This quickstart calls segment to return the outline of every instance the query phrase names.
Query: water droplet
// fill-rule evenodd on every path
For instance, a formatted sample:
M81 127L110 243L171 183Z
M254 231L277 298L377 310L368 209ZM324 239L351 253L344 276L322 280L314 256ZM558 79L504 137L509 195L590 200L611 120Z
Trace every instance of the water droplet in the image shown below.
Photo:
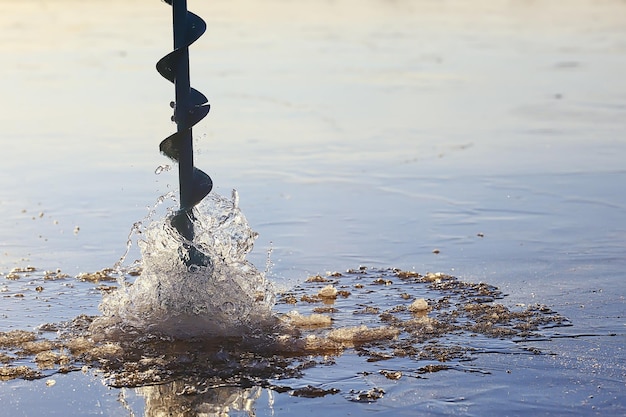
M155 174L158 175L162 173L163 172L169 171L171 168L171 166L169 165L159 165L155 170Z
M232 191L232 196L231 194L233 205L236 208L240 207L239 206L239 196L238 192L234 189Z

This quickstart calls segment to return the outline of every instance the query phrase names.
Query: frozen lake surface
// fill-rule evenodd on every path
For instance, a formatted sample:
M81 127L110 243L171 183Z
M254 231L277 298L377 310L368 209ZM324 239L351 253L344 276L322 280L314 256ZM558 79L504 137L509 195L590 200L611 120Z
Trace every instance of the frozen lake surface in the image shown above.
M248 259L262 271L270 260L269 278L280 291L292 292L310 276L368 266L368 271L443 272L467 282L495 285L507 296L495 302L510 309L540 304L568 319L569 326L548 329L530 341L480 337L480 353L440 363L451 366L438 372L419 373L434 361L396 357L374 362L352 347L324 359L318 356L298 377L263 384L184 382L112 389L94 368L63 374L50 369L43 379L0 381L1 415L123 415L232 415L459 415L484 415L497 409L502 415L625 415L626 361L625 352L626 186L626 4L617 0L552 2L339 0L335 2L267 1L189 1L189 9L207 21L208 31L191 49L191 83L210 98L212 112L195 129L196 165L211 175L221 196L238 189L241 210L259 237ZM103 283L84 282L74 277L113 266L123 254L132 224L144 219L159 197L176 188L176 169L154 174L170 161L158 153L158 144L176 128L170 121L173 87L153 69L157 60L171 49L171 11L160 1L0 1L2 113L0 185L0 331L33 330L39 325L99 314ZM335 300L335 327L353 326L372 317L351 312L386 303L383 291L359 292L355 282L346 281L353 295ZM403 281L398 293L435 300L440 296ZM278 302L276 310L309 312L319 304ZM462 333L453 343L476 348L476 338ZM59 269L67 278L46 281L45 272ZM327 395L293 395L310 386ZM12 269L34 267L10 279Z

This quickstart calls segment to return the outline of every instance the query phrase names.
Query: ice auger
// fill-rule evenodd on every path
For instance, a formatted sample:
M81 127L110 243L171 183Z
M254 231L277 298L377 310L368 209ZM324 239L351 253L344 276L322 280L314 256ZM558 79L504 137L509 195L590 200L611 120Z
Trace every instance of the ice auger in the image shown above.
M192 135L192 127L207 115L210 109L206 96L190 86L189 63L189 46L197 40L206 30L206 24L203 19L187 10L187 0L165 0L166 3L172 6L173 16L173 28L174 50L159 60L156 66L157 71L165 78L175 85L175 100L169 103L174 110L172 120L177 124L177 131L165 139L160 144L160 151L178 164L179 170L180 208L172 217L171 223L185 239L191 242L194 237L193 221L195 220L192 210L212 189L212 181L208 174L194 167ZM187 261L196 256L192 254L187 254Z

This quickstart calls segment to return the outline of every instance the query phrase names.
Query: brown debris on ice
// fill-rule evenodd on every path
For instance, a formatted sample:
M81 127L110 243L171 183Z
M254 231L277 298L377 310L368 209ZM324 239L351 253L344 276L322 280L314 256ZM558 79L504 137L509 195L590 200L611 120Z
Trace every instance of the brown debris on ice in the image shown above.
M31 380L40 378L41 374L37 371L25 365L19 366L4 366L0 367L0 381L5 381L19 378L27 380Z
M417 361L438 361L437 365L422 366L417 373L450 369L450 361L471 359L472 344L462 342L477 336L519 340L540 335L542 328L569 324L567 319L543 306L519 306L510 308L496 301L504 296L497 288L484 283L468 283L447 274L358 268L332 277L341 277L341 281L315 276L293 289L282 294L267 327L255 327L256 333L206 339L176 339L144 329L115 327L116 331L98 333L93 325L95 317L82 315L67 323L41 325L38 332L48 332L47 339L39 333L17 330L0 333L0 380L44 378L43 372L68 372L82 367L101 370L110 386L127 387L160 384L182 378L192 372L219 385L226 374L229 383L237 385L238 378L297 378L307 367L334 362L334 358L350 350L369 363L401 357ZM355 401L370 401L383 394L378 391L356 393ZM404 374L398 370L379 371L388 380L401 380ZM78 279L107 281L101 271ZM57 339L49 337L50 332L57 332Z
M337 298L338 290L332 285L328 285L324 287L318 292L318 297L325 299L335 299Z
M37 337L35 333L27 331L21 330L13 330L8 332L0 332L0 348L4 348L19 347L25 343L34 341Z
M409 304L408 310L413 313L422 313L427 312L431 309L427 301L423 298L419 298L414 301L410 306Z
M359 344L385 340L391 340L397 337L401 330L385 326L370 328L364 325L359 326L340 328L331 330L327 336L328 339L341 344L346 347L350 347Z
M310 315L305 316L296 311L291 311L284 316L290 324L298 328L319 328L330 327L332 323L331 317L321 314L314 313Z

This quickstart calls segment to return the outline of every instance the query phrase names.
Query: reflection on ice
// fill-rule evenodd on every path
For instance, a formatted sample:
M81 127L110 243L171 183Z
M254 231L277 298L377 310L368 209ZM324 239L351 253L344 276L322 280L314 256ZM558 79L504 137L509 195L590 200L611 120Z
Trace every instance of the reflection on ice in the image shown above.
M239 416L245 414L251 417L255 415L254 406L255 401L260 397L262 391L261 387L245 388L229 386L207 387L202 387L202 380L193 385L183 381L174 381L167 384L141 387L137 389L137 393L145 398L145 417L178 417L189 416L226 417L232 412L237 412Z

